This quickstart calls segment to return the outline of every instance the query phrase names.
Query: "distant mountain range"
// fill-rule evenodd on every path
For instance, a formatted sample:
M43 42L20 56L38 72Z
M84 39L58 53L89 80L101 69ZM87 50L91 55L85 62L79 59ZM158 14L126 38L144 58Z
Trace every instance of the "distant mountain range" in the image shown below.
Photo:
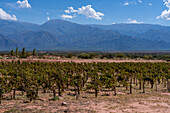
M48 51L52 50L63 51L112 51L117 50L115 51L138 50L170 50L170 27L166 26L147 24L124 24L102 25L82 25L62 20L51 20L41 25L23 22L13 21L0 20L0 51L7 50L15 49L17 47L21 48L25 46L27 50L32 50L34 47L38 50L44 50Z
M0 51L2 51L12 49L19 46L20 45L16 42L7 38L2 35L0 35Z

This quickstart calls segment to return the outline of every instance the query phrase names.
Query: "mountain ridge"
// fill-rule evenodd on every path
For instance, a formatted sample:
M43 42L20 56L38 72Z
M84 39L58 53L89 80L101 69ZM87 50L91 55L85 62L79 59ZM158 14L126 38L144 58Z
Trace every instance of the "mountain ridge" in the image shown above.
M18 43L9 39L8 38L3 36L3 35L0 34L0 51L2 51L12 49L16 47L20 47L21 45Z
M97 51L102 51L123 50L121 51L128 50L170 50L169 34L170 28L169 26L164 26L148 24L115 24L107 26L108 25L83 25L63 20L55 19L56 20L51 20L41 25L23 22L16 22L10 21L0 20L0 32L4 37L8 37L8 40L22 44L22 47L25 47L29 49L35 48L38 50L59 50L68 51L66 50L73 51L92 51L90 50ZM159 36L163 37L158 40ZM154 32L158 30L160 32Z

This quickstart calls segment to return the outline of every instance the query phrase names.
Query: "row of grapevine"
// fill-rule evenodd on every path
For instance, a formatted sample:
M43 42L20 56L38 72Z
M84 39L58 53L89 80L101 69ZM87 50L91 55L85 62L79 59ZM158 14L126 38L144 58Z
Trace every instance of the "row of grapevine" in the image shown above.
M136 84L136 86L139 86L139 90L142 90L145 94L145 83L148 81L153 89L155 84L155 90L157 90L157 84L163 83L165 87L167 82L170 77L170 63L85 63L63 62L64 63L58 62L53 63L39 62L21 62L19 61L15 62L0 62L0 104L1 102L3 94L13 92L13 100L16 96L16 91L22 91L23 96L25 93L27 97L30 101L37 99L39 95L39 91L43 91L45 94L48 89L53 93L53 98L55 99L58 92L58 96L62 96L63 92L71 87L74 88L75 93L77 100L82 90L93 90L95 93L95 97L97 97L99 91L103 88L112 89L115 95L117 95L116 89L118 85L124 87L128 90L131 95L133 92L133 85L131 84Z

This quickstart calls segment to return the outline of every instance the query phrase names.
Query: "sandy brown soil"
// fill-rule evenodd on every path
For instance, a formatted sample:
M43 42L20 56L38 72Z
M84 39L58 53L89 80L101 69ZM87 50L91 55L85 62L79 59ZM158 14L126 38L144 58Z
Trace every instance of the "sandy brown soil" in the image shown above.
M51 112L52 113L62 113L66 112L71 113L169 113L170 109L170 98L169 94L163 94L153 93L155 94L150 94L130 95L123 96L125 95L123 95L115 97L101 97L97 99L93 98L89 99L71 100L64 100L51 101L44 99L36 100L35 102L31 103L22 103L24 102L20 100L15 101L15 100L10 102L8 101L3 102L3 103L0 107L0 112L2 113L6 111L6 112L13 113L27 113L36 112L41 113L39 112L47 113ZM61 103L64 101L68 104L66 106L62 106Z
M102 60L98 59L100 60L96 59L13 59L14 62L15 61L20 60L21 62L24 61L33 62L37 61L44 62L74 62L78 63L85 62L89 63L98 62L110 62L108 63L117 62L115 63L124 62L149 62L153 63L162 62L166 62L168 61L158 60ZM12 59L0 59L0 62L3 61L5 62L10 61L8 62L12 61Z
M161 89L157 92L155 92L152 88L152 90L147 87L147 93L144 94L140 92L142 91L137 90L133 90L133 94L131 95L127 93L130 91L125 91L125 89L119 88L118 90L118 94L117 96L113 96L113 92L111 91L100 91L99 96L98 98L94 98L94 94L93 91L88 92L86 91L81 92L81 94L79 98L79 100L75 100L75 96L74 96L70 94L74 94L74 92L69 90L64 93L63 92L63 97L59 97L59 100L54 101L50 100L52 97L52 93L50 92L43 94L40 90L39 95L39 99L31 103L25 103L23 102L27 100L25 96L24 97L19 94L22 93L18 91L16 100L10 100L10 95L8 95L8 100L4 100L2 101L2 105L0 105L0 113L6 112L7 113L60 113L169 113L170 109L170 93L168 93L166 89ZM66 106L62 106L62 102L66 102L67 104Z

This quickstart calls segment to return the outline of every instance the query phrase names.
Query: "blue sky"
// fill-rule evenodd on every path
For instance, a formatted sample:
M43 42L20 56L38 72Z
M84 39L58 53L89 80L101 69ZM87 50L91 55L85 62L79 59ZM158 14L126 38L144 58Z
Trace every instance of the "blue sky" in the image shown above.
M142 23L159 24L163 25L170 26L170 0L0 0L0 19L13 20L29 22L33 23L42 24L48 20L55 19L64 19L73 22L83 24L103 24L126 23Z

